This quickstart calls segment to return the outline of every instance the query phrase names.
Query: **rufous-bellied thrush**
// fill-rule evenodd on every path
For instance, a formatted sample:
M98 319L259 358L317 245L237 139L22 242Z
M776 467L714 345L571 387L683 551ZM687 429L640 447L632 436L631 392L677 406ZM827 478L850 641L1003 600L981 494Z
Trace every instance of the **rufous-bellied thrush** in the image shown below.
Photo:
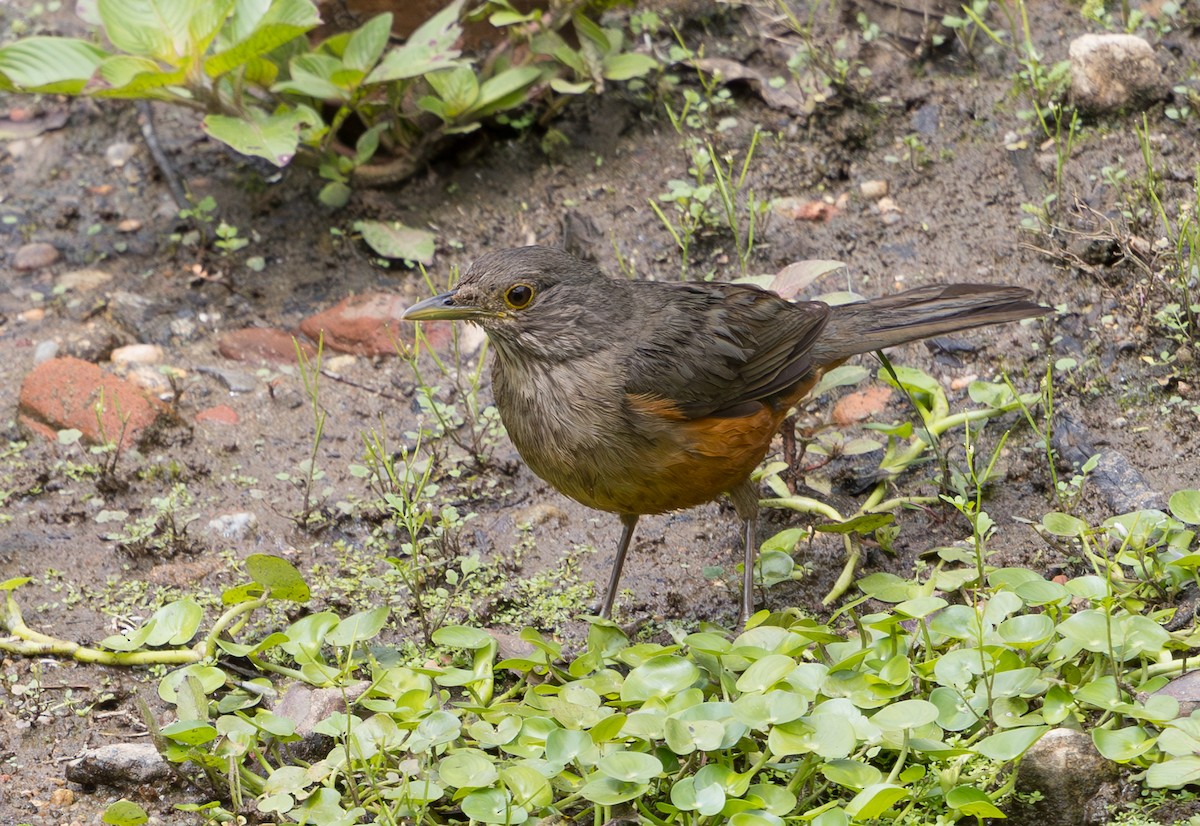
M693 507L728 493L744 526L744 577L739 619L743 624L751 613L758 494L750 480L787 413L812 388L824 372L852 356L940 334L1040 315L1049 310L1031 301L1028 289L970 284L924 287L876 299L834 307L818 301L789 302L769 291L742 284L631 281L606 277L594 266L557 249L531 246L486 253L473 262L454 290L417 303L403 314L409 320L463 320L481 325L493 346L492 385L498 411L517 450L533 471L564 494L588 506L617 514L624 525L600 615L609 617L625 558L639 517Z

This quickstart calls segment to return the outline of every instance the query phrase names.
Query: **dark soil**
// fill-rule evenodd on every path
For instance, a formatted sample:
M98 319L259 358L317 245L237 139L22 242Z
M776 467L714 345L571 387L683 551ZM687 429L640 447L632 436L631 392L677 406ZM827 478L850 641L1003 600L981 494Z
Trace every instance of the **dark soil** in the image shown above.
M206 141L191 115L156 108L159 139L193 194L215 196L222 218L252 243L230 256L173 241L185 227L144 145L133 106L118 102L0 99L0 108L67 109L66 127L0 145L0 229L4 289L0 294L0 419L6 444L26 439L15 424L18 390L40 343L103 364L114 346L140 341L164 345L166 363L179 369L174 424L102 477L78 469L95 460L84 448L33 441L0 457L0 578L33 577L16 595L32 628L88 644L145 617L159 601L184 593L213 593L242 580L233 563L253 553L282 554L313 578L321 605L348 612L385 598L394 608L393 644L420 635L408 594L378 588L391 566L363 547L372 525L360 516L339 519L336 504L369 497L349 466L362 460L361 432L386 425L394 449L412 445L420 414L413 371L398 358L338 358L318 392L328 418L318 449L320 530L297 527L304 496L292 480L314 448L313 414L296 369L249 367L222 359L215 346L220 332L257 325L288 329L351 293L386 289L416 301L430 292L419 272L380 263L351 232L355 219L380 218L436 229L439 249L429 275L438 287L485 250L528 244L570 245L616 273L619 258L641 278L678 279L680 252L648 203L688 174L689 156L658 103L616 89L601 99L576 102L554 126L565 140L546 141L541 131L476 136L402 188L356 192L346 210L329 213L314 201L321 182L304 169L270 170ZM873 76L818 103L808 118L770 108L742 85L710 121L736 120L710 139L741 160L756 127L763 129L746 184L757 196L836 204L824 221L773 215L755 245L748 270L761 275L806 257L843 260L850 275L828 276L810 294L850 289L869 296L935 282L960 280L1020 284L1060 311L1044 320L962 335L972 351L947 355L916 344L892 351L891 360L927 370L949 388L953 409L969 407L963 377L1008 374L1021 389L1034 390L1049 364L1072 358L1077 367L1056 373L1056 413L1075 418L1099 449L1122 453L1162 502L1174 490L1200 487L1200 398L1193 366L1161 358L1182 349L1152 317L1177 296L1153 262L1087 252L1154 245L1154 231L1120 216L1146 175L1132 115L1088 121L1064 166L1053 232L1023 232L1024 204L1040 204L1055 187L1055 148L1018 113L1030 104L1015 87L1015 58L978 40L973 58L959 45L919 60L884 42L848 48L847 56ZM0 823L90 823L113 797L135 797L167 822L179 822L169 804L204 796L189 788L88 789L65 783L63 765L85 747L146 736L136 696L161 713L151 673L9 656L0 679ZM604 582L620 528L616 519L569 502L530 473L501 434L487 439L482 467L451 446L442 450L439 497L474 516L459 533L457 552L501 561L516 580L555 570L563 583ZM737 522L729 505L716 503L684 513L644 519L624 577L619 619L731 624L735 615ZM1013 414L982 432L981 453L1012 429L986 508L998 526L996 563L1072 571L1071 562L1024 523L1055 509L1045 445ZM1189 201L1200 152L1196 119L1171 120L1158 103L1146 115L1169 216ZM860 571L912 572L916 555L970 536L970 528L950 507L901 512L894 556L870 547ZM763 21L749 11L712 10L684 33L717 54L784 72L784 49L763 39ZM184 540L150 552L105 537L121 529L96 519L109 510L143 519L178 480L192 496ZM759 594L763 605L828 613L819 603L843 564L841 541L826 537L801 548L806 579ZM1049 62L1064 60L1070 39L1092 29L1073 3L1032 3L1037 44ZM1200 56L1200 37L1186 29L1163 37L1147 32L1168 78L1180 84ZM728 233L713 231L692 248L691 278L740 276ZM501 587L451 618L520 629L522 592ZM856 508L852 481L873 471L879 454L841 460L819 473L836 481L829 500L845 512ZM12 256L27 241L52 242L63 256L51 267L17 272ZM1095 522L1120 511L1120 491L1090 487L1076 513ZM83 268L101 269L113 279L94 291L55 294L56 277ZM253 511L258 530L231 542L206 526L215 516ZM936 462L898 479L898 495L935 494ZM235 427L194 423L196 412L226 403L241 416ZM886 211L860 193L860 183L885 180L897 211ZM828 418L829 397L800 411L801 430L815 433ZM233 394L214 369L250 372L254 390ZM826 19L816 37L860 39L857 27ZM789 513L771 511L760 535L808 522ZM912 415L896 396L874 419L888 422ZM135 149L125 166L111 166L105 152L121 142ZM574 619L548 631L577 640L587 627ZM961 433L946 437L951 463L962 463ZM1105 182L1106 166L1128 170L1124 188ZM132 314L121 292L148 298L151 307ZM684 87L698 88L691 69L676 67ZM6 39L15 16L0 9ZM261 273L246 266L251 255L265 260Z

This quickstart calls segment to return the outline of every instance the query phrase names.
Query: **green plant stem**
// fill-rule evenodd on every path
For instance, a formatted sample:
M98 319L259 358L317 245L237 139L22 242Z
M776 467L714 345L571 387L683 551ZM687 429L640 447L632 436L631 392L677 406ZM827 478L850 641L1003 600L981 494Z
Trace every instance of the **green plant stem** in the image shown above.
M195 648L154 651L110 652L84 646L77 643L48 636L32 630L25 624L18 605L10 592L6 596L3 614L0 618L0 624L19 640L0 640L0 650L24 656L49 656L70 658L80 662L119 666L148 665L179 665L200 662L204 657L203 652Z

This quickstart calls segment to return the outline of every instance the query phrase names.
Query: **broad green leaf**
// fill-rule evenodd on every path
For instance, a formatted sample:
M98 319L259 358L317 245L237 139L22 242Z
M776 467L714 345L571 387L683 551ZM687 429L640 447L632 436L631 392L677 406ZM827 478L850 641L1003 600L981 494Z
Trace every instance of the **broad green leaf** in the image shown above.
M620 696L623 701L644 701L653 697L668 697L678 694L691 686L700 676L699 668L689 660L674 655L666 655L652 658L632 670L621 687Z
M755 662L740 675L736 683L737 689L742 692L765 691L781 681L796 668L796 661L790 657L779 654L770 654Z
M174 645L183 645L189 642L195 635L203 616L203 609L193 600L187 598L170 603L154 613L155 627L146 637L145 644L151 646Z
M1187 755L1168 759L1150 766L1146 774L1146 784L1152 788L1172 788L1177 789L1200 782L1200 756L1194 755Z
M1042 526L1047 532L1053 535L1063 537L1077 537L1088 530L1087 523L1071 515L1058 512L1050 512L1043 517Z
M387 620L390 610L387 605L380 605L373 609L356 613L340 621L337 627L326 636L325 642L330 645L346 647L373 639L382 629Z
M369 71L379 59L385 49L391 32L393 16L390 12L375 16L353 32L342 55L342 59L347 66L365 73Z
M602 74L606 79L616 81L626 81L631 79L645 76L659 66L658 61L648 55L636 53L623 53L613 55L605 58L602 63Z
M105 59L99 68L99 76L110 88L97 89L94 93L97 97L114 98L142 98L154 96L155 92L169 86L182 85L186 78L186 69L180 69L169 71L162 71L156 62L147 58L133 56L117 55Z
M264 158L277 166L286 166L294 156L298 146L301 127L317 125L303 109L284 109L270 116L258 110L249 110L248 119L221 115L207 115L203 122L204 130L212 137L228 145L242 154Z
M883 778L882 772L872 765L849 759L835 759L823 762L820 767L821 773L830 781L837 784L857 791L881 782Z
M882 572L869 575L859 580L856 584L866 595L884 602L899 603L918 595L920 589L918 584L910 580L903 579L893 574Z
M632 800L645 794L649 787L645 784L621 781L608 776L596 776L580 789L579 794L585 799L602 806L612 806Z
M175 66L181 65L193 52L189 25L193 11L198 11L200 4L170 0L98 0L97 9L109 40L120 50L130 54L154 58Z
M542 71L536 67L525 66L508 69L484 81L479 90L478 98L469 113L472 118L482 118L492 114L512 108L526 101L525 91L542 76Z
M471 649L473 650L483 648L492 642L492 637L483 630L466 626L442 626L432 633L432 641L437 644L451 647Z
M745 795L746 800L756 804L760 808L767 810L770 814L781 817L790 814L796 806L797 801L796 796L782 786L762 783L749 786Z
M408 38L405 44L388 52L380 63L367 78L366 83L381 83L418 77L459 65L460 51L453 47L463 31L457 21L464 0L455 0L421 26Z
M1093 729L1092 734L1093 742L1102 756L1115 762L1128 762L1137 758L1155 746L1155 739L1149 736L1144 728L1135 725L1113 730L1107 729Z
M725 728L721 723L710 720L700 720L686 721L670 716L664 723L664 735L667 746L677 755L686 755L698 751L705 752L718 750L724 742L726 733Z
M87 42L73 38L31 37L0 47L0 79L9 81L1 86L16 87L23 91L75 95L81 93L100 64L108 56L106 52Z
M1052 619L1044 614L1025 614L1008 618L1000 623L997 629L998 634L1007 644L1019 648L1029 648L1044 642L1053 636L1055 627Z
M101 818L102 822L111 826L140 826L149 820L147 813L137 804L125 799L121 799L109 805L105 810Z
M981 789L971 786L963 786L954 787L946 795L946 803L953 809L965 815L977 818L1003 818L1007 816L992 802L990 797Z
M156 618L152 617L139 626L123 633L107 637L100 641L100 645L114 651L127 652L134 651L142 647L154 629L156 622Z
M308 601L310 594L308 587L299 571L289 562L280 557L263 554L253 554L246 558L246 569L251 578L266 589L272 598L302 603Z
M434 111L447 122L453 121L473 107L480 98L480 87L474 70L468 66L461 66L446 70L426 74L426 80L438 96L438 105Z
M837 534L854 533L862 535L867 535L879 528L892 523L896 519L892 513L879 513L877 514L865 514L840 523L824 523L816 526L817 531Z
M565 765L576 761L586 766L594 765L599 758L599 750L586 731L560 729L556 728L545 737L545 757L552 762Z
M342 66L341 62L329 55L321 54L304 54L293 57L289 64L289 77L276 83L272 88L273 92L289 92L322 100L329 100L343 102L349 100L351 84L342 84L336 77Z
M846 812L857 820L866 821L879 817L897 802L908 797L910 793L903 787L888 783L877 783L865 788L854 797L846 806Z
M640 752L620 751L604 756L597 765L597 769L604 774L616 780L632 783L646 783L663 773L662 761L652 755Z
M977 743L975 747L975 751L993 760L1007 762L1016 759L1038 740L1050 727L1042 725L1007 729L987 737Z
M1169 502L1169 509L1176 518L1185 523L1192 525L1200 525L1200 490L1179 490L1171 496Z
M842 365L823 374L821 378L809 394L810 398L815 398L833 388L855 384L859 383L870 376L870 371L860 365ZM836 264L838 268L846 266L840 262L827 262L831 264Z
M742 695L732 706L734 717L743 724L760 731L765 731L770 726L797 720L808 711L809 703L805 697L793 691L785 690L774 690L765 692L750 692Z
M193 746L202 745L219 737L217 729L208 723L196 720L179 720L162 728L161 733L175 742Z
M473 820L488 824L504 824L508 826L517 826L529 819L527 810L515 804L504 789L487 789L473 792L465 796L460 804L464 814Z
M447 754L437 763L439 778L452 788L485 788L490 786L500 778L492 759L484 752L478 749L464 748Z
M434 261L436 234L424 230L406 226L395 222L388 223L371 220L364 220L355 224L363 239L375 252L387 258L410 261L428 265Z
M212 79L248 64L315 28L321 22L316 7L310 0L272 0L268 3L258 0L237 0L233 14L218 41L218 51L204 61L204 72Z
M890 704L884 707L870 718L872 723L884 730L896 730L915 729L937 720L939 715L939 710L933 703L924 700L912 699Z

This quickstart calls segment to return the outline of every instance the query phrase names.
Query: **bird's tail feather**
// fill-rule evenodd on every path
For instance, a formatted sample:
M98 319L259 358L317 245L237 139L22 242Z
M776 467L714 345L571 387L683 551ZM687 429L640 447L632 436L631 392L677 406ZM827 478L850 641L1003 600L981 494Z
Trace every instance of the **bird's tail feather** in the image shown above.
M813 348L814 363L821 364L837 362L852 356L925 338L992 324L1014 321L1047 313L1051 309L1031 301L1032 293L1024 288L971 284L923 287L876 299L833 307L825 327Z

